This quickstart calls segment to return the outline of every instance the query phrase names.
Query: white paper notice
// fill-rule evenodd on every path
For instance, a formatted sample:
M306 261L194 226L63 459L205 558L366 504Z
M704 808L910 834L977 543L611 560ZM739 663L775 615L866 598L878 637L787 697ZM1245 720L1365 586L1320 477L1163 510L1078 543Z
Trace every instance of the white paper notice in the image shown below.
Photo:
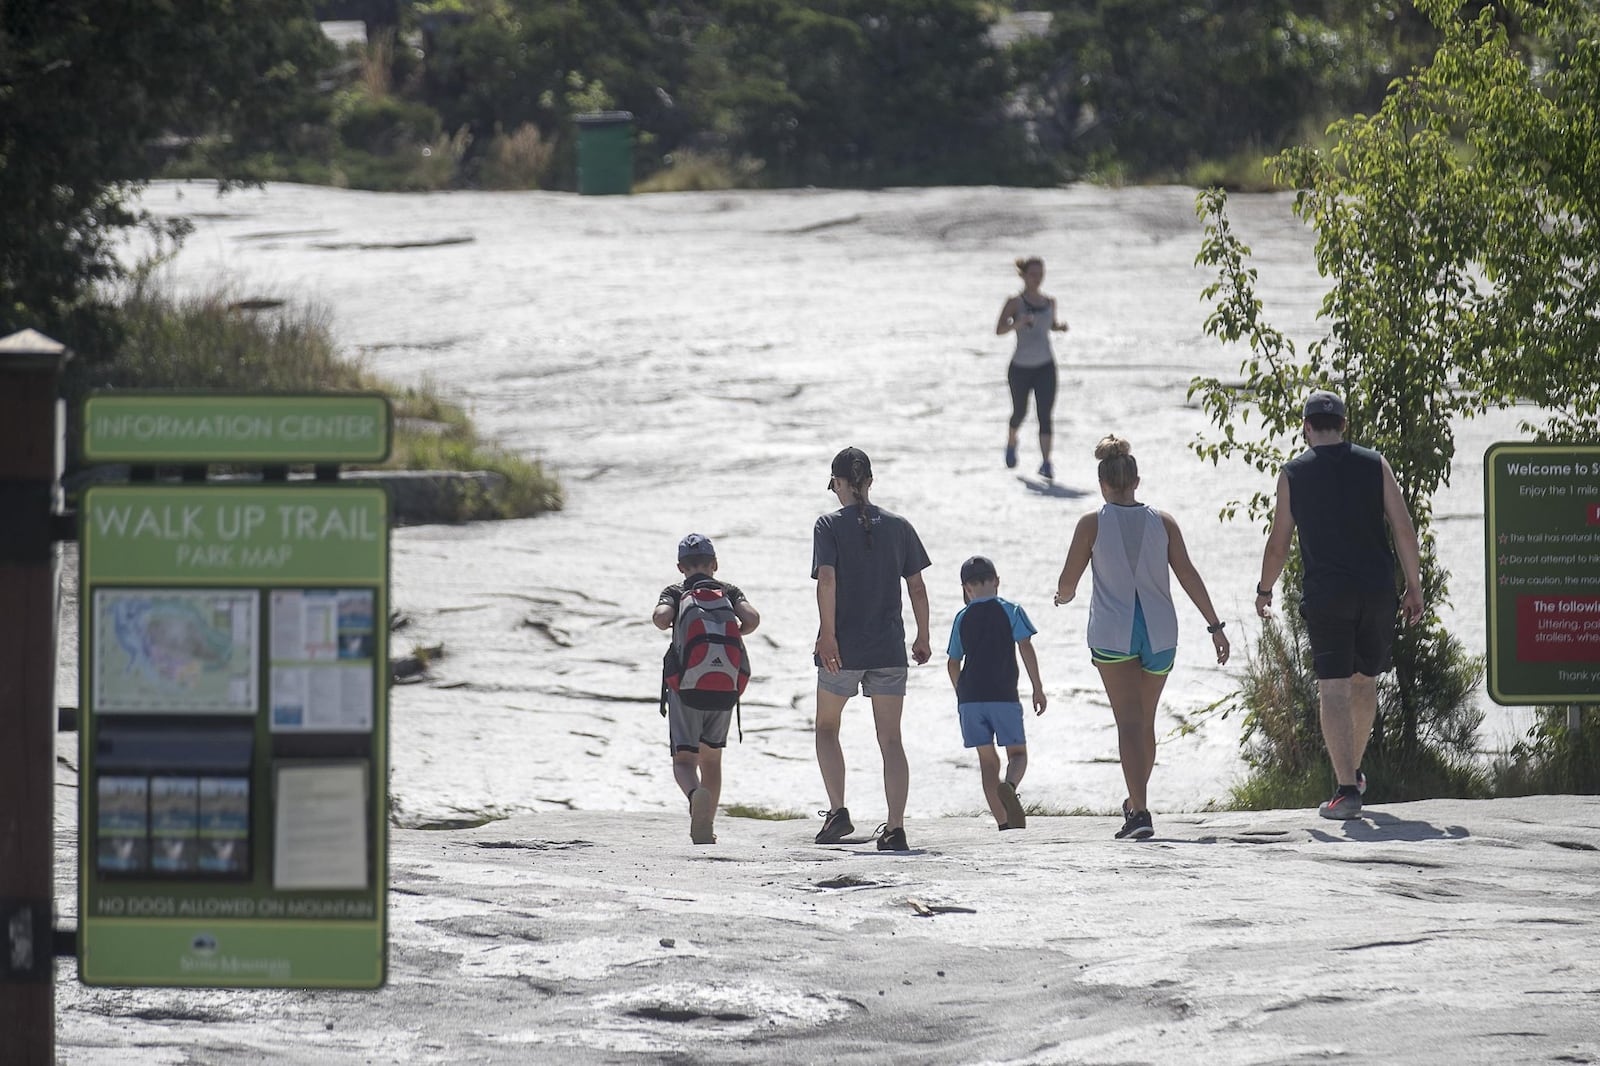
M367 762L282 765L275 767L275 831L273 883L277 890L360 890L368 888Z

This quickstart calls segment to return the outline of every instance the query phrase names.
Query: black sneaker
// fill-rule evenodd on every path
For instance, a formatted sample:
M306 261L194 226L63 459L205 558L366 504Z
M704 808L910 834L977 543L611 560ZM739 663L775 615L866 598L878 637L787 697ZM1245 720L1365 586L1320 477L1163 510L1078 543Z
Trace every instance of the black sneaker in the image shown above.
M877 844L877 849L881 851L910 851L903 827L889 829L886 823L879 826Z
M847 808L841 807L833 811L818 811L825 819L824 825L815 838L815 843L826 844L841 842L853 834L855 830Z
M1133 811L1124 805L1125 817L1124 825L1113 835L1117 839L1130 839L1140 840L1147 839L1152 836L1154 832L1151 814L1148 810L1140 811Z

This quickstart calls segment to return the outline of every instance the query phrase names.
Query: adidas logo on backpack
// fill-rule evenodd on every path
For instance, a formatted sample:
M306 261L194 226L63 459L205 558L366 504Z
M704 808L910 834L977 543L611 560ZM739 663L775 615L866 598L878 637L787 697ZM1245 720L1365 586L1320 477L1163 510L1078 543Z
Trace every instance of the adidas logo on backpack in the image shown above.
M739 623L728 595L719 583L704 581L686 589L680 598L664 672L666 689L676 692L685 706L710 711L734 709L747 685L750 673L746 650L739 629Z

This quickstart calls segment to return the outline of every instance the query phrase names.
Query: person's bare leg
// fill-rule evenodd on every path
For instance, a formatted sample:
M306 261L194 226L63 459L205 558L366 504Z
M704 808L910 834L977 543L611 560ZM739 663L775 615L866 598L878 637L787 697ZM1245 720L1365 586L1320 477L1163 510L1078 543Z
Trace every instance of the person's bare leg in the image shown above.
M1354 786L1358 755L1351 703L1351 678L1325 678L1319 680L1319 703L1320 725L1338 784Z
M1157 741L1155 725L1160 698L1169 675L1149 673L1141 670L1140 687L1145 732L1143 737L1146 759L1142 766L1142 778L1145 784L1146 805L1143 809L1148 809L1148 784L1152 777L1157 755Z
M1027 768L1028 762L1027 754L1025 745L1007 746L1007 765L1004 779L1014 787L1020 784Z
M1351 783L1355 783L1354 771L1361 768L1365 749L1370 740L1377 714L1376 678L1358 673L1351 677L1349 701L1352 730L1353 760Z
M1166 676L1146 674L1135 659L1119 663L1097 663L1118 726L1119 756L1127 790L1130 810L1148 810L1147 787L1155 756L1154 709ZM1152 684L1148 678L1155 678L1160 683Z
M1004 825L1007 821L1006 811L999 794L1000 764L998 753L993 745L982 745L975 749L977 754L983 791L988 806L998 825Z
M901 735L901 720L904 696L874 695L871 698L878 743L882 757L886 804L888 808L886 822L889 829L902 828L909 787L909 770Z
M817 694L817 708L815 730L815 746L819 768L827 794L830 812L845 805L846 767L840 739L840 730L843 708L850 697L837 695L819 688Z
M710 793L713 809L720 801L720 793L722 785L722 770L721 765L722 749L703 745L698 759L701 787Z
M687 798L695 789L701 787L701 781L698 769L698 753L691 751L674 751L673 756L673 771L675 780Z

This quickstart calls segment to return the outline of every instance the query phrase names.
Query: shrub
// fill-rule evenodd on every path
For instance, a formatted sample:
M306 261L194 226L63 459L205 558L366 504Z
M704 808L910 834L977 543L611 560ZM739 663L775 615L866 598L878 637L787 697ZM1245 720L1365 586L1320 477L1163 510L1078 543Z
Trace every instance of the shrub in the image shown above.
M556 143L544 139L538 127L531 123L524 123L508 135L497 129L485 152L478 171L479 184L486 189L535 189L544 187L555 155Z
M437 112L424 104L406 101L390 95L376 95L364 85L357 85L340 93L334 107L333 124L345 146L376 155L391 155L408 148L432 144L442 134L442 122Z
M1491 770L1494 795L1515 796L1542 794L1600 794L1600 708L1590 704L1581 711L1577 730L1569 728L1566 706L1538 707L1535 722L1523 740L1515 744L1510 751L1496 760Z
M1482 718L1472 699L1483 670L1482 660L1470 654L1431 617L1403 632L1395 647L1395 670L1378 679L1378 717L1363 760L1371 801L1400 801L1441 796L1480 797L1489 794L1486 773L1475 762L1475 735ZM1279 591L1283 605L1263 626L1255 648L1249 652L1238 701L1247 709L1241 741L1249 773L1245 781L1230 790L1229 806L1242 809L1313 806L1326 798L1335 781L1320 729L1319 693L1305 624L1298 611L1300 576L1298 558L1292 557Z
M468 414L442 398L430 383L400 389L371 375L359 362L345 358L334 343L325 312L273 300L245 301L226 289L181 299L171 299L143 280L127 290L114 309L119 337L106 357L94 363L92 372L69 378L64 388L71 419L77 420L86 393L95 388L204 389L255 393L369 391L390 397L396 429L388 469L486 470L502 475L504 483L494 494L468 494L457 513L459 519L524 517L563 507L562 487L539 463L481 440Z
M666 157L668 166L638 183L635 187L637 193L694 191L707 191L756 187L763 167L760 161L742 157L731 159L723 153L702 153L690 150L680 150Z

